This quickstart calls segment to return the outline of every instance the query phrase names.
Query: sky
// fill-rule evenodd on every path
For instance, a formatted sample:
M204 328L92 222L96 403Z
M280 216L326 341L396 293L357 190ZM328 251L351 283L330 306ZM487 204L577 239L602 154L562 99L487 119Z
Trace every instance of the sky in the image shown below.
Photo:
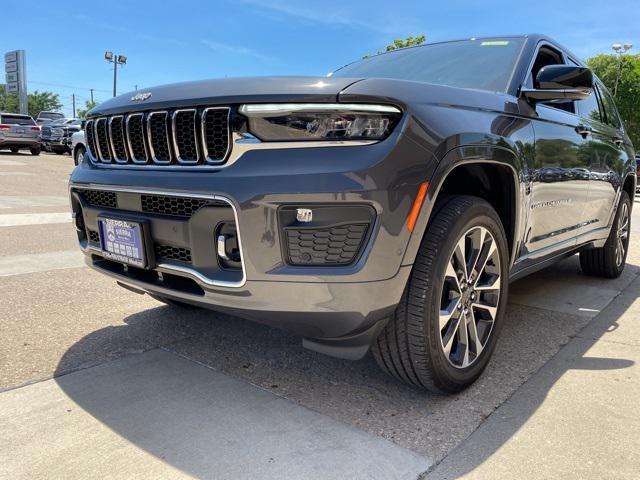
M640 0L594 1L529 0L525 2L488 0L405 1L399 0L226 0L196 1L122 0L79 2L53 2L42 0L4 2L0 11L0 54L16 49L26 50L28 90L48 90L59 94L66 114L71 115L71 96L76 93L80 106L89 98L92 87L96 101L103 101L112 96L112 65L103 60L106 49L127 56L127 65L118 72L118 94L155 85L208 78L265 75L325 75L336 68L382 49L395 38L425 34L428 42L459 38L544 32L584 59L598 53L609 53L612 42L632 42L635 46L631 52L640 52Z

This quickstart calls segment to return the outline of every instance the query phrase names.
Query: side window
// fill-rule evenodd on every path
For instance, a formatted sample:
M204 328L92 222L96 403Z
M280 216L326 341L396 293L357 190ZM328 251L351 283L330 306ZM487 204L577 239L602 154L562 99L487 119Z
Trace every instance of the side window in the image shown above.
M596 89L595 88L591 94L588 98L575 102L578 114L583 118L604 123L604 119L601 115Z
M606 122L611 126L617 129L621 129L621 124L613 98L606 88L602 84L598 83L598 87L606 116Z

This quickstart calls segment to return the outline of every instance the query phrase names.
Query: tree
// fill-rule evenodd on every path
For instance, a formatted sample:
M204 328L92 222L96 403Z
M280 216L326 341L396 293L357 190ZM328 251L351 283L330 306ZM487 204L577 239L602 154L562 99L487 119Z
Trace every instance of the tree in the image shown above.
M587 60L587 64L612 93L619 73L620 77L615 101L620 114L625 124L628 133L635 147L640 149L640 55L625 54L620 59L617 55L609 54L599 54Z
M37 115L42 111L58 110L63 106L59 99L59 95L46 91L40 92L37 90L28 95L28 112L33 118L37 118Z
M426 35L419 35L417 36L410 36L403 39L396 39L390 44L386 46L384 51L378 51L377 54L379 54L403 48L420 45L426 41ZM368 58L374 55L367 55L362 58Z
M19 111L19 102L18 97L14 94L7 93L6 90L5 85L0 85L0 111L16 113Z
M36 90L32 94L28 94L27 98L28 106L28 114L35 118L42 111L59 110L62 106L58 95L48 91L40 92ZM17 95L13 94L7 93L4 85L0 85L0 111L19 113L19 100Z
M79 109L77 113L78 117L81 118L85 118L88 111L96 107L97 106L97 102L89 100L88 99L85 103L85 108L83 109Z

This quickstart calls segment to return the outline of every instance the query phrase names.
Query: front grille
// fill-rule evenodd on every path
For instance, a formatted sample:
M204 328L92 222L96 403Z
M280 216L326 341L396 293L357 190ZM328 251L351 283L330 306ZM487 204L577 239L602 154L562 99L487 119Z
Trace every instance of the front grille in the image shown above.
M216 202L210 200L204 199L181 197L177 197L158 195L142 195L141 196L142 212L184 217L189 218L198 210L205 205L210 204L216 204Z
M223 164L227 160L231 148L229 119L230 111L229 107L213 107L201 109L196 108L146 112L137 112L87 120L85 131L90 152L97 163L117 163L125 165L202 166Z
M369 224L349 224L323 229L289 228L285 229L290 264L295 265L347 265L354 262L365 239Z
M184 262L191 263L191 253L190 249L165 245L155 244L155 254L157 259L167 259L180 261Z
M117 197L115 192L98 190L77 190L80 194L85 202L92 206L95 206L111 208L117 208Z

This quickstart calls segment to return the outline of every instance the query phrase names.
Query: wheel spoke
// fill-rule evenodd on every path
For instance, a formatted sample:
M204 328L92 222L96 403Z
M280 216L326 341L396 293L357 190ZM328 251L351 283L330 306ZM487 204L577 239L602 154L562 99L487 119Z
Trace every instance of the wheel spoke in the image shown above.
M481 252L478 257L478 261L474 267L472 274L474 277L474 284L477 285L484 272L488 262L496 251L496 246L494 241L490 236L485 245L483 244ZM480 265L478 269L479 263Z
M479 303L475 302L477 303L472 303L472 307L478 308L483 310L487 312L490 316L492 321L494 321L496 316L497 308L497 307L492 306Z
M490 278L490 279L488 283L480 285L476 284L473 288L477 291L484 291L499 290L500 288L500 275L495 275Z
M455 280L455 284L457 289L457 292L460 293L461 291L460 282L458 276L458 274L453 263L453 257L448 263L446 272L445 273L445 278L452 278Z
M474 312L472 307L469 311L469 321L468 325L469 339L469 346L473 345L474 352L476 357L479 356L482 351L483 347L478 334L476 321Z
M442 338L442 342L444 350L445 356L449 359L453 342L458 335L458 332L460 327L462 315L456 315L454 322L452 322L447 330L446 334Z
M450 302L446 309L441 309L439 316L439 322L440 332L442 332L449 322L454 315L459 312L458 306L460 303L460 296Z
M454 251L454 255L458 264L462 270L464 276L464 280L467 281L469 275L466 257L466 233L459 240Z
M467 321L468 319L467 315L461 315L461 320L460 325L458 331L458 347L460 352L459 359L461 355L461 367L465 367L469 365L469 338L468 325Z

